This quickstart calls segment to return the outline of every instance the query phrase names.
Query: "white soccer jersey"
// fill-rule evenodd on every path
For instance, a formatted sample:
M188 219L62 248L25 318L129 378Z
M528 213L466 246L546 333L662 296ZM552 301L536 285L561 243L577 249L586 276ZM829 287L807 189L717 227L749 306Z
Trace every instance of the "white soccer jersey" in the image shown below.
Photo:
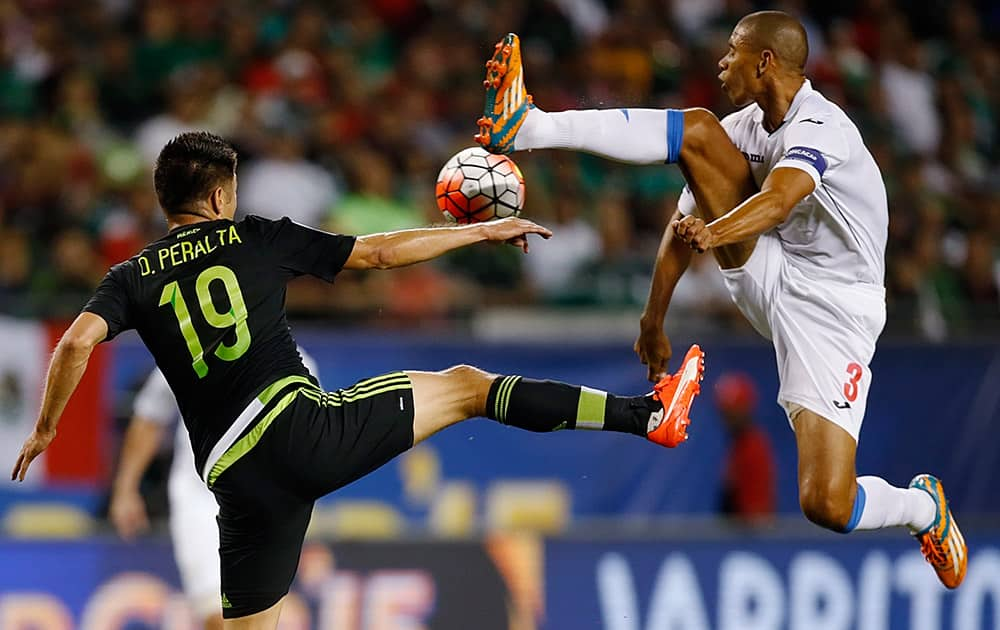
M884 284L884 255L887 237L888 215L886 192L878 166L865 145L857 128L840 107L825 98L806 80L794 98L783 123L774 133L768 133L762 125L763 111L754 103L724 118L721 122L728 135L750 163L758 188L773 169L785 167L797 168L809 174L817 184L815 190L796 206L785 221L772 231L777 234L788 261L812 277L833 278L850 283ZM694 207L693 196L686 187L678 206L684 214L690 214Z

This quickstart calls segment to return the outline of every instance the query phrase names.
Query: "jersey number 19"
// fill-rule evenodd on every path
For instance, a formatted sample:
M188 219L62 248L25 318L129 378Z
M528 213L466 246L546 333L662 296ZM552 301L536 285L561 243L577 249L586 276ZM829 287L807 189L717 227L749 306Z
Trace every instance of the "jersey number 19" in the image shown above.
M236 276L230 268L218 265L207 268L196 277L195 291L199 306L206 322L213 327L221 329L235 327L236 341L228 346L222 343L215 349L214 356L226 361L234 361L243 355L251 344L250 331L247 322L247 308ZM203 346L194 328L187 304L176 280L164 286L160 297L159 306L169 305L173 308L182 334L192 358L192 366L199 378L205 378L209 369L204 357ZM227 313L220 313L213 302L210 293L210 285L215 281L221 281L225 287L231 307Z

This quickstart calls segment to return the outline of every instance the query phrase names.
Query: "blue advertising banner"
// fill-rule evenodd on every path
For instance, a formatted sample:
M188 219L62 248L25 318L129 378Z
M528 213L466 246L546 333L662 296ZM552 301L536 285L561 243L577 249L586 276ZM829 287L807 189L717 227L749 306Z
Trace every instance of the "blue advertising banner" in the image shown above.
M176 613L183 614L184 603L176 590L179 580L169 544L158 540L132 545L110 540L92 540L84 542L25 542L0 541L0 628L7 630L110 630L140 627L157 628L165 618L176 618L174 628L181 629Z
M855 534L848 537L822 537L816 540L722 540L599 542L549 541L545 551L545 629L668 630L993 630L1000 628L1000 536L969 536L970 556L966 581L957 591L945 590L908 536L895 534Z
M541 606L541 547L535 539L496 536L480 541L307 543L303 550L295 583L282 608L281 630L385 630L431 628L439 630L535 630ZM132 545L104 538L69 542L0 541L0 630L195 630L202 627L182 594L169 545L161 539L147 539Z
M520 536L491 536L485 540L307 543L301 558L298 574L282 613L282 630L588 630L995 630L1000 627L1000 534L968 535L971 553L965 583L956 591L945 591L906 535L893 534L778 538L733 534L678 540L546 540ZM168 544L155 538L132 544L96 539L71 542L0 542L0 629L12 630L195 630L196 622L180 591Z

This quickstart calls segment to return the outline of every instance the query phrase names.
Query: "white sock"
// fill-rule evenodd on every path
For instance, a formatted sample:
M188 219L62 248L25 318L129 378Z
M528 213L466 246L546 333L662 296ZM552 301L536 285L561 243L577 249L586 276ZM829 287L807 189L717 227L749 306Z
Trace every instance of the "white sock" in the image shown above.
M534 108L529 110L515 138L515 150L546 149L567 149L591 153L616 161L635 164L663 164L668 158L667 109L630 109L574 110L559 112L547 112Z
M864 503L860 516L855 526L848 529L870 530L896 526L905 526L915 531L920 531L930 527L934 520L937 509L934 500L924 491L914 488L899 488L892 486L882 478L871 476L864 476L857 479L859 487L859 501L863 497Z

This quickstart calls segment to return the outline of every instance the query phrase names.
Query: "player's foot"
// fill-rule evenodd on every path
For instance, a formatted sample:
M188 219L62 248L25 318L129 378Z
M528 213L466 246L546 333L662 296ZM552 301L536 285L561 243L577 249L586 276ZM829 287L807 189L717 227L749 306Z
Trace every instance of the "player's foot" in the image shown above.
M652 397L662 405L662 409L652 414L647 427L647 439L655 443L673 448L688 438L687 428L690 423L689 412L691 404L700 391L700 384L704 375L704 354L698 345L692 345L687 353L681 366L677 373L663 378L654 387Z
M486 63L486 77L483 83L486 91L484 114L477 122L480 132L475 136L475 140L491 153L506 154L514 149L514 139L532 104L532 98L525 90L519 39L515 33L509 33L501 41L496 44L493 56Z
M927 474L919 474L910 481L909 488L916 488L928 493L936 504L937 512L934 522L924 531L914 532L914 536L919 540L924 557L934 568L941 582L947 587L953 589L960 585L965 576L967 564L967 546L948 505L941 482L934 476Z

